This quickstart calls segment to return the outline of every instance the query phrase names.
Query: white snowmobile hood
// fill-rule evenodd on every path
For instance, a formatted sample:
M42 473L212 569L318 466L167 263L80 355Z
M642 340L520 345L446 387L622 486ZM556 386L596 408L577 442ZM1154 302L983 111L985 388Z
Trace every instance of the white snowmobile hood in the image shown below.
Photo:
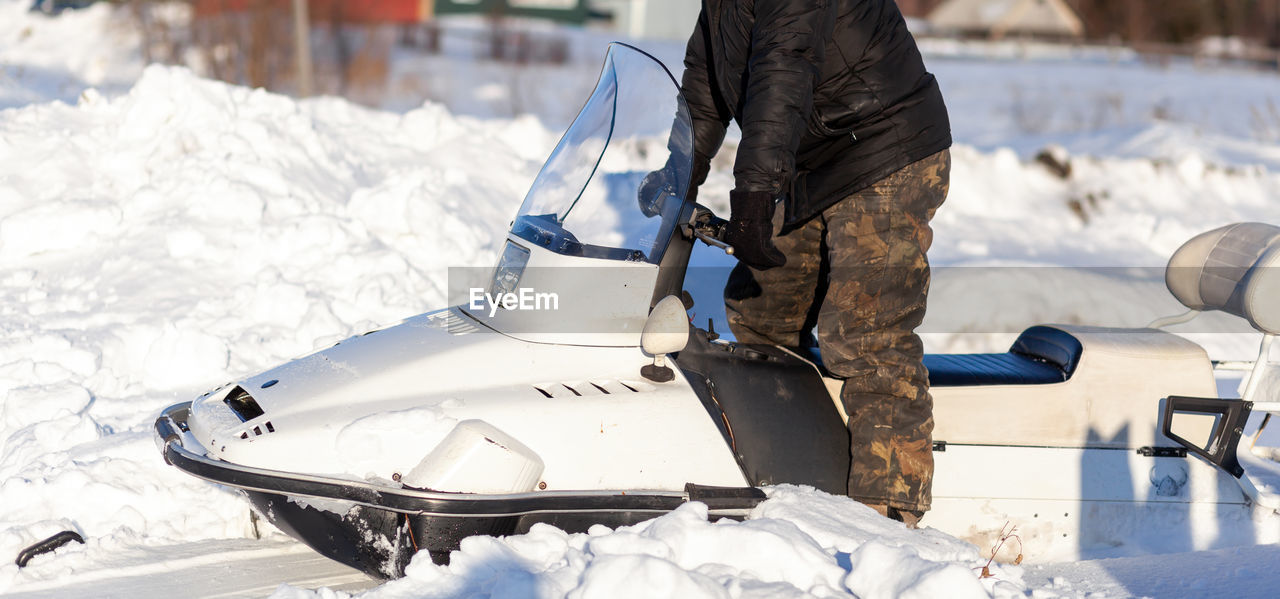
M398 325L345 340L332 347L207 394L192 403L191 434L214 457L247 466L358 479L391 479L414 468L460 421L479 418L533 449L548 465L544 478L551 489L651 488L680 490L686 482L732 486L745 484L739 468L699 403L688 400L688 388L682 379L660 385L643 380L639 369L653 360L638 348L559 345L523 341L488 329L455 307L411 318Z

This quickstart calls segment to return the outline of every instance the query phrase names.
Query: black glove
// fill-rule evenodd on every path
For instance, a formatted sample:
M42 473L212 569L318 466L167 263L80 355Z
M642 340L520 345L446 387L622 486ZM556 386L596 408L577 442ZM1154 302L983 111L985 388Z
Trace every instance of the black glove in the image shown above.
M654 217L661 213L667 199L674 196L675 191L672 179L673 169L668 166L647 174L642 181L638 190L638 201L640 209L647 217Z
M785 265L787 259L774 245L772 241L773 234L772 215L774 208L774 200L770 192L746 192L732 191L730 195L731 217L725 231L724 241L734 248L733 254L741 263L758 270L764 270Z
M669 161L663 168L649 173L643 179L638 190L638 201L641 211L648 217L654 217L661 213L668 198L674 197L676 184L675 177L676 169ZM698 186L704 182L709 172L709 159L694 161L690 184L685 199L689 202L696 202Z

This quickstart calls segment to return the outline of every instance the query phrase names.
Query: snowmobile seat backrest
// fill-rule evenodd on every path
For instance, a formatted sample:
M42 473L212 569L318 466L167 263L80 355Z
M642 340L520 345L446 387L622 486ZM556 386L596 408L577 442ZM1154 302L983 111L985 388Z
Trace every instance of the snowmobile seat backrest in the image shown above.
M1280 227L1259 222L1248 222L1229 225L1200 234L1183 244L1172 256L1166 269L1166 284L1171 293L1188 308L1198 311L1218 310L1244 318L1256 329L1267 334L1280 334Z
M1055 366L1068 378L1073 374L1083 352L1083 346L1076 337L1065 331L1052 327L1039 325L1028 328L1019 336L1008 352Z

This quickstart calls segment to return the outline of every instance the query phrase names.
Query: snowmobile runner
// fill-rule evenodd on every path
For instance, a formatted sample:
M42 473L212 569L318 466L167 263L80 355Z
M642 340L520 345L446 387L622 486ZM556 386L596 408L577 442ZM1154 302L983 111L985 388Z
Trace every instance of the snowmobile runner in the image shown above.
M440 563L466 536L519 534L539 522L574 531L636 523L695 500L706 503L713 517L745 517L765 496L762 486L793 482L844 495L851 443L838 400L840 381L826 375L819 357L795 348L736 344L691 325L681 294L694 241L725 248L719 237L724 221L685 198L692 159L692 126L674 79L659 61L629 45L613 44L594 92L543 167L510 228L496 268L481 287L458 290L458 304L356 337L164 410L154 426L166 462L190 474L244 491L259 513L320 553L380 577L396 577L420 549ZM933 508L920 523L991 548L1006 523L1017 526L1027 559L1072 559L1083 547L1123 546L1138 529L1213 520L1219 524L1211 537L1195 526L1158 550L1183 551L1280 540L1280 465L1248 450L1260 426L1250 412L1280 412L1277 368L1266 360L1271 337L1279 331L1280 227L1247 222L1206 233L1188 242L1169 263L1167 286L1192 312L1219 310L1242 317L1265 335L1261 353L1250 369L1243 399L1219 399L1211 360L1200 346L1158 328L1128 329L1043 325L1026 329L1007 353L927 356L935 407ZM374 427L373 467L352 472L343 436L353 425L414 419L430 424L406 435ZM657 169L668 183L659 197L636 200L642 177Z

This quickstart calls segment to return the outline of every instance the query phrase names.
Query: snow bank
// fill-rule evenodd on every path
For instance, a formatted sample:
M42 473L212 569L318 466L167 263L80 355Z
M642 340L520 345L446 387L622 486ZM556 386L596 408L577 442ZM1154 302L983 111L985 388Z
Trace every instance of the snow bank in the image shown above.
M0 590L19 580L46 576L124 544L241 536L251 530L247 505L238 496L165 468L151 439L150 423L159 409L231 379L272 365L379 323L392 322L444 302L447 267L485 265L539 164L522 157L531 147L547 149L556 137L529 121L481 123L453 117L434 105L400 115L368 111L331 98L306 102L203 80L182 69L149 67L130 92L113 100L87 89L75 106L54 102L0 112L0 392L5 395L0 423L0 553L5 556L60 529L75 529L89 539L88 547L66 550L86 554L45 571L39 562L20 573L10 561L0 561Z
M974 547L932 530L912 531L847 498L825 495L808 488L783 485L770 490L770 499L758 507L746 521L708 521L706 505L690 503L667 515L633 526L611 529L599 525L584 534L567 534L551 526L537 525L526 535L501 538L475 537L465 539L448 566L435 566L424 553L414 558L404 579L388 583L359 596L369 599L404 597L567 597L572 599L673 597L690 598L856 597L874 599L950 597L957 599L1023 596L1020 567L993 568L994 578L979 580L978 573L986 562ZM272 596L281 599L330 596L328 592L283 587Z
M987 153L962 145L954 147L951 194L932 222L936 235L929 259L935 268L928 315L922 328L928 351L1003 351L1030 322L1049 322L1142 328L1154 319L1186 310L1164 288L1164 268L1171 254L1184 242L1203 231L1239 221L1280 222L1280 171L1259 166L1223 167L1190 154L1177 161L1143 158L1100 158L1070 155L1062 147L1051 148L1054 160L1024 162L1009 148ZM1208 314L1187 325L1173 328L1205 346L1215 359L1253 359L1259 336L1239 319L1221 314Z
M32 3L28 0L0 0L0 110L53 99L72 101L87 85L121 92L126 91L139 76L144 65L140 52L141 38L123 12L103 2L83 10L68 11L56 18L28 11Z
M1083 48L1072 45L942 40L937 38L920 40L928 70L936 75L946 100L955 141L988 152L1009 148L1025 161L1049 144L1058 144L1078 155L1161 159L1176 162L1192 156L1219 165L1265 165L1275 171L1280 165L1280 76L1274 71L1202 64L1176 57L1164 65L1154 65L1125 48ZM385 108L417 107L424 95L445 104L453 113L489 117L532 113L554 128L564 128L594 84L606 43L617 38L603 32L556 29L572 46L568 65L519 65L470 59L475 53L451 53L452 45L484 39L465 29L484 25L447 20L441 56L398 50L391 63ZM637 44L672 68L679 80L685 43L678 41L643 40Z
M1062 145L1077 154L1158 158L1175 161L1192 154L1220 164L1266 164L1276 168L1280 125L1274 108L1280 101L1280 77L1275 72L1224 67L1204 68L1180 59L1162 68L1122 56L1111 59L1040 59L1012 60L957 58L927 53L926 62L939 81L948 106L955 139L986 151L1010 147L1026 159L1051 142Z

